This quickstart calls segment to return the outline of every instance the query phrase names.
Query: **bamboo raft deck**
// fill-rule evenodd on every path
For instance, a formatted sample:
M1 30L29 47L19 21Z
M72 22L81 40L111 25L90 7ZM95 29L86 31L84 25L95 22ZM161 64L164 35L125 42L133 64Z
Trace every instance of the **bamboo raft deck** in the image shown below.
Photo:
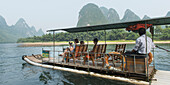
M79 60L76 60L76 64L73 63L73 60L70 59L69 63L61 62L62 61L58 62L53 58L38 58L34 56L26 56L26 59L27 57L30 61L35 62L41 64L53 66L55 66L67 68L79 70L81 71L92 72L104 75L108 75L118 77L122 77L130 79L134 79L138 81L138 80L141 81L139 80L143 81L147 81L146 78L147 80L147 76L141 73L137 73L125 71L110 70L106 68L102 67L102 62L98 62L94 65L96 66L93 66L91 61L89 61L89 66L87 61L85 65L82 64L83 61ZM153 66L149 66L149 79L152 79L155 72L155 70ZM116 66L120 66L118 65L117 65ZM116 68L118 67L114 67ZM148 81L147 83L149 83Z

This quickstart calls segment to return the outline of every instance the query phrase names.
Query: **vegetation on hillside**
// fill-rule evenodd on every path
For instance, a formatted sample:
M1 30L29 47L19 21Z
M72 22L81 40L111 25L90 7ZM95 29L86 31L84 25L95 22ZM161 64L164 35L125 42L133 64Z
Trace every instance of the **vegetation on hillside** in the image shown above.
M105 32L103 31L92 31L87 34L87 32L75 33L67 33L69 32L62 33L64 32L55 34L55 41L72 41L76 38L78 38L80 40L88 40L90 41L94 39L94 38L98 38L100 41L104 41L105 39ZM135 40L139 37L138 33L130 32L128 32L123 29L112 29L114 30L110 30L106 31L106 40L112 40L110 41L117 40ZM21 38L16 42L49 42L53 41L53 35L50 33L42 36L37 36L25 38ZM163 29L159 26L157 26L155 30L155 33L154 40L170 40L170 27L166 26L167 27ZM147 30L147 34L150 38L151 36L151 35Z
M78 27L82 26L93 25L106 24L108 21L107 20L98 6L94 4L90 3L86 5L80 10L79 15L79 19L77 25Z

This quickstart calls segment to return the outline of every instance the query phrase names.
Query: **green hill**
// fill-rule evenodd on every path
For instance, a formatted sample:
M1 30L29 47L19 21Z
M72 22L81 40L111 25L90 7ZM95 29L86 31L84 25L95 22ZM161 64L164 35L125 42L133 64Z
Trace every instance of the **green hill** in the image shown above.
M42 30L41 29L38 31L35 30L35 27L31 26L33 27L29 27L28 25L23 18L20 18L15 25L9 26L7 24L5 20L1 15L0 17L0 42L16 42L19 38L23 38L35 36L40 36L44 34Z
M104 24L108 22L107 20L98 6L94 4L90 3L86 5L80 10L79 15L79 20L77 24L77 26L81 26L94 25Z

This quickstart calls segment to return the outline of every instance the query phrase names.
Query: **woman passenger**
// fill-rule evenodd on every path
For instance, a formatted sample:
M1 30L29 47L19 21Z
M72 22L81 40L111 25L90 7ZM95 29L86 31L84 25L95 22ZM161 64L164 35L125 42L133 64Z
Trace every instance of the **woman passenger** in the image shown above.
M72 56L73 51L74 52L75 52L75 48L77 44L78 43L79 43L78 39L76 39L78 38L74 39L74 44L71 49L67 50L63 55L64 55L63 58L62 62L64 62L65 57L66 59L66 54L68 54L68 51L72 53L71 54L68 56Z
M74 49L73 48L72 42L69 42L69 47L66 48L63 53L58 56L62 56L67 52Z

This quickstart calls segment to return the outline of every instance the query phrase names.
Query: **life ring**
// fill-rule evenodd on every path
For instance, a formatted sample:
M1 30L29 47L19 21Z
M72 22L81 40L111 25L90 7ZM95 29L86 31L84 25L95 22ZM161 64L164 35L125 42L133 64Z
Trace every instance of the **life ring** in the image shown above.
M152 64L151 63L153 60L153 56L151 52L149 52L148 57L149 55L148 64Z

